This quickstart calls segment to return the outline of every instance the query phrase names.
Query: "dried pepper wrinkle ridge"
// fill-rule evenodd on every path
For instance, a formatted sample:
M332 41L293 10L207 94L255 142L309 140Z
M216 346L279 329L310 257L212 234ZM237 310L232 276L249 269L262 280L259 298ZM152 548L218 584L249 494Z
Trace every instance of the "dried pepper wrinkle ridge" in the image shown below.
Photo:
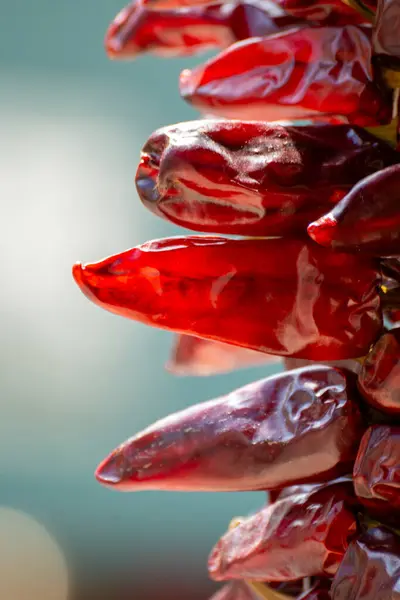
M398 387L400 357L398 331L392 328L400 313L400 290L398 197L399 161L397 140L400 79L400 0L277 0L276 7L256 0L239 0L211 5L203 0L145 0L128 5L115 20L106 35L106 49L112 58L133 58L147 52L182 56L213 48L224 52L181 76L181 94L201 111L224 118L175 125L156 131L145 145L135 181L142 201L152 212L188 229L208 233L279 238L242 240L191 236L150 242L94 264L74 266L74 278L90 300L115 313L179 333L184 354L176 352L171 364L175 372L209 374L284 355L287 371L164 419L120 446L97 469L100 482L118 489L219 490L270 489L270 504L251 517L239 520L217 545L210 558L210 576L227 582L212 600L396 600L400 587L400 431ZM307 127L253 121L309 118ZM311 361L335 361L328 366L313 365Z

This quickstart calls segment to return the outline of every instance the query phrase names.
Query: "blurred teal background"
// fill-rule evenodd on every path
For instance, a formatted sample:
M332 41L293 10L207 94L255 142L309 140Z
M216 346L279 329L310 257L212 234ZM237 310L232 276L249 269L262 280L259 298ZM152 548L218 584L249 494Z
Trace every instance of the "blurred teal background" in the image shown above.
M94 467L116 445L156 419L187 405L214 397L269 372L266 368L206 379L178 379L164 371L172 336L110 315L90 304L74 285L69 271L76 260L93 261L153 238L178 234L178 230L146 212L137 199L133 180L141 145L158 126L197 117L178 97L177 80L180 69L195 63L198 59L165 61L149 57L133 63L111 63L103 52L103 38L107 25L123 5L114 0L16 0L8 3L0 0L1 134L0 184L3 212L1 242L2 292L0 297L2 336L1 367L0 476L0 598L6 600L65 600L61 578L68 580L70 599L203 599L215 588L207 582L206 554L234 515L246 513L264 503L264 494L119 494L102 488L93 478Z

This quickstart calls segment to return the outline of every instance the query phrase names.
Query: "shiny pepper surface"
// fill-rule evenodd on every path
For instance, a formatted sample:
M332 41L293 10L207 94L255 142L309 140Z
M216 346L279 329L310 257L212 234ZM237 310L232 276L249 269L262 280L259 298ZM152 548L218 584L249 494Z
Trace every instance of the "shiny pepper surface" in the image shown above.
M165 57L189 55L215 48L224 48L235 42L252 36L267 35L299 24L301 19L288 15L271 15L267 8L258 3L236 1L223 4L156 11L149 9L138 2L134 2L125 7L117 16L108 29L105 44L108 55L115 59L132 59L142 54L150 53Z
M75 265L74 274L76 281L88 298L111 312L158 327L217 340L274 354L322 360L332 360L363 356L382 330L380 302L377 286L380 280L375 261L324 249L311 241L291 239L257 239L235 240L218 237L197 237L193 236L156 240L93 264Z
M382 521L395 524L400 528L400 427L385 425L376 425L368 429L362 438L353 473L355 492L370 514Z
M400 328L395 328L383 334L373 347L364 362L358 380L358 386L361 394L370 404L383 412L400 416Z
M235 527L229 530L216 545L209 558L209 572L212 578L217 580L244 579L256 581L287 581L317 575L334 575L347 548L349 540L355 535L357 529L355 517L346 504L352 492L351 484L330 484L309 493L292 495L269 506L252 516L244 519Z
M399 160L399 156L391 147L360 128L347 125L283 126L251 121L206 120L181 123L160 129L153 133L143 148L141 159L136 176L136 186L141 200L152 212L183 227L200 231L254 236L291 234L305 231L308 224L340 201L360 179Z
M359 538L351 543L347 551L340 567L333 581L331 592L331 600L399 600L400 596L400 539L390 531L382 526L368 531Z
M370 29L351 26L340 27L299 28L262 38L253 38L233 45L215 58L196 68L182 72L180 83L181 95L199 110L215 116L245 119L275 120L311 118L316 115L340 115L347 118L351 124L370 126L391 122L391 95L378 88L372 80Z
M361 181L328 213L315 222L309 225L308 232L313 239L322 245L341 250L363 252L382 257L389 256L400 256L400 163L374 173Z
M151 489L179 491L229 491L258 490L279 488L306 480L318 480L348 472L356 455L358 443L363 427L354 397L355 383L352 376L336 369L316 366L280 374L251 384L224 397L197 405L163 419L121 445L98 467L97 476L100 482L124 490L133 491Z
M275 363L280 359L276 356L263 353L233 345L197 337L184 335L178 335L170 359L167 365L167 369L177 375L190 376L206 376L229 372L237 369L258 366L268 364Z

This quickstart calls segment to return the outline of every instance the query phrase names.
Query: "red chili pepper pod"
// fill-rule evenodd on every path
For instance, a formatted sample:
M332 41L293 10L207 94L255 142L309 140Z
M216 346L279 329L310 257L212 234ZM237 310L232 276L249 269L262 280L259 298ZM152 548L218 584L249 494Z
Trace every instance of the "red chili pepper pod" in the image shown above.
M315 222L310 224L308 228L309 235L319 244L336 249L357 252L364 252L382 257L400 255L400 163L376 172L358 183L331 211Z
M358 378L358 384L359 390L363 397L373 406L382 412L394 415L400 415L400 328L395 328L383 334L373 347L363 363L361 371Z
M367 23L366 19L360 13L349 6L342 0L279 0L279 4L283 10L288 13L303 19L326 25L335 26L343 26L351 24L363 24Z
M362 439L353 471L354 487L357 496L363 505L367 508L370 515L377 517L384 522L400 525L400 427L385 425L375 425L367 430Z
M349 541L357 531L356 519L346 503L352 492L351 484L335 484L325 486L307 494L292 495L269 506L254 515L243 520L223 536L210 554L208 565L211 578L220 581L232 579L246 579L254 581L288 581L305 577L324 575L332 576L336 571L348 546Z
M132 59L141 54L150 53L162 56L185 56L216 48L225 48L234 42L254 36L271 34L304 22L295 16L268 12L268 7L256 2L243 2L237 0L229 3L164 10L150 10L139 2L132 2L119 13L110 26L106 34L105 45L108 55L116 59Z
M307 240L285 239L257 239L235 240L218 237L201 237L192 236L156 240L93 264L75 265L74 274L76 281L88 298L103 308L120 315L154 326L178 332L221 341L271 354L294 356L322 360L333 360L364 356L383 329L380 305L378 264L372 259L361 259L351 254L333 253Z
M123 444L108 456L98 469L96 475L100 482L121 490L134 491L153 489L177 491L232 491L277 489L296 483L339 475L351 471L363 426L355 398L355 383L351 375L328 367L317 366L281 374L253 383L224 397L194 406L159 421Z
M230 372L237 369L246 368L275 363L279 361L278 356L271 355L224 343L185 335L179 335L176 339L171 356L167 364L167 369L172 373L176 375L187 376L207 376Z
M202 112L228 118L255 119L274 121L285 119L293 120L311 118L315 115L339 115L347 117L350 123L364 126L390 123L392 113L391 94L382 90L375 85L371 65L371 52L370 29L351 25L342 27L297 28L264 38L254 38L237 43L199 67L182 72L180 82L181 96Z
M331 592L331 600L398 600L400 585L400 538L384 527L379 527L368 531L356 540L352 541L333 581Z
M303 232L311 221L331 208L362 178L399 160L399 156L391 147L360 128L347 125L283 126L251 121L206 120L181 123L160 129L153 133L143 148L141 159L136 176L137 191L144 205L156 214L186 228L211 232L259 236L278 236Z
M400 0L378 0L377 5L377 12L374 26L373 43L374 53L380 57L387 66L395 67L398 72L400 68Z

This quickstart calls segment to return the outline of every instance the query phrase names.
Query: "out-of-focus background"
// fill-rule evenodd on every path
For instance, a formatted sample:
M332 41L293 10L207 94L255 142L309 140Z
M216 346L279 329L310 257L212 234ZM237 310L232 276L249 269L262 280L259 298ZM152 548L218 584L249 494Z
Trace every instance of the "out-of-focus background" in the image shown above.
M102 488L93 478L94 467L113 447L156 419L188 405L219 395L269 372L266 368L206 379L180 379L166 373L163 368L169 352L172 336L111 315L90 304L74 285L69 271L76 260L93 261L153 238L179 233L175 228L147 213L136 197L134 176L140 148L152 130L162 125L197 117L178 97L177 80L180 70L200 59L166 61L145 57L133 63L111 63L103 52L103 36L108 24L122 6L118 0L0 0L0 140L0 182L2 209L0 317L1 321L0 522L0 600L151 600L201 600L216 588L206 580L206 554L234 515L246 513L262 505L265 494L119 494Z

